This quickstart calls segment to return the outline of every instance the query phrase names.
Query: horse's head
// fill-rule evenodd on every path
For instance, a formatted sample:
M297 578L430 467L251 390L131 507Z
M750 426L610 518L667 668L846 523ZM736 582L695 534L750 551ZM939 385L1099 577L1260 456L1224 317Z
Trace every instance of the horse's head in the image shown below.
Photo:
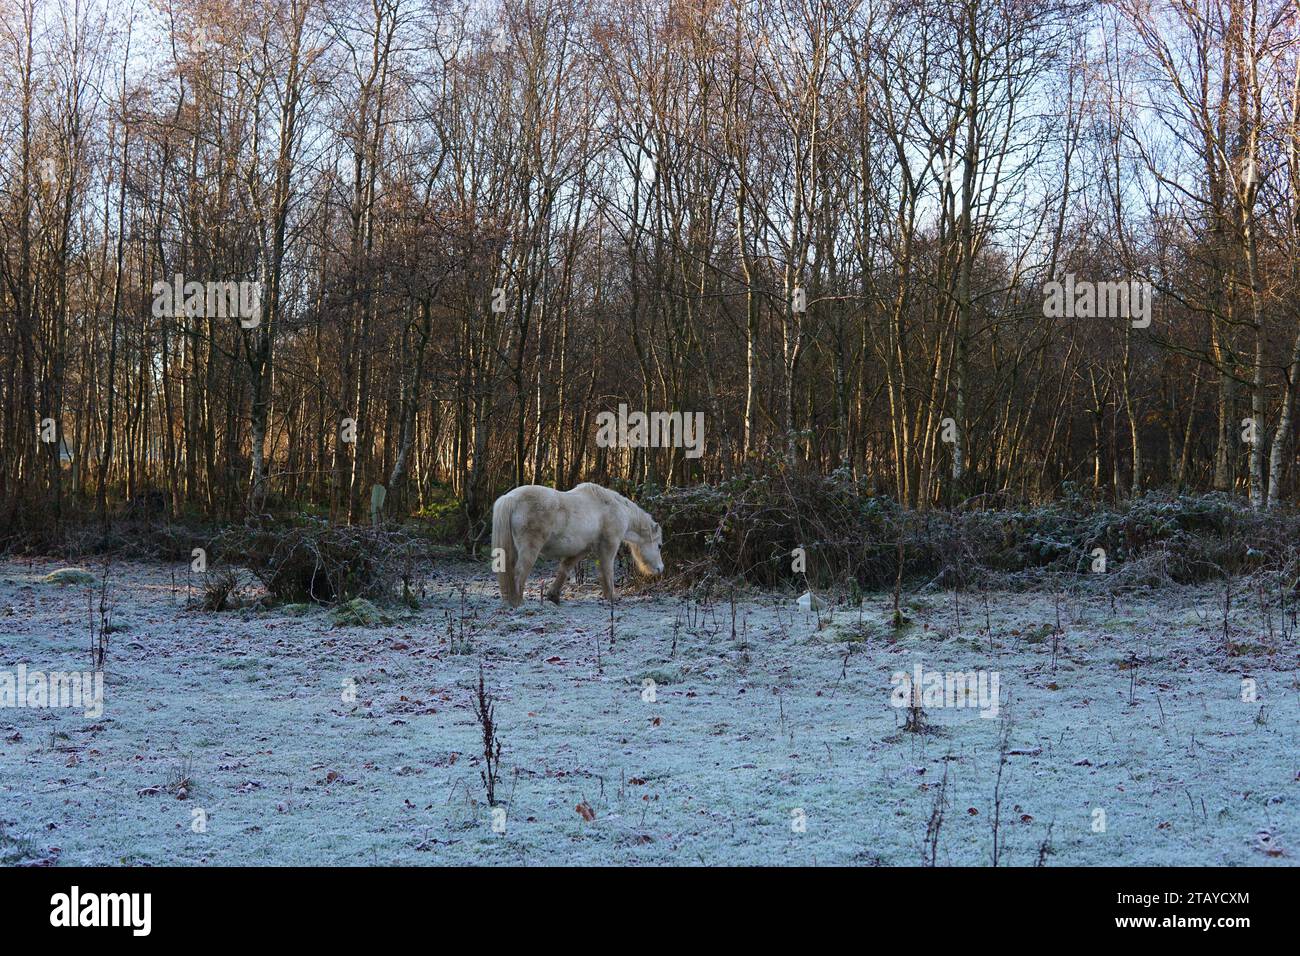
M649 524L649 531L642 534L639 541L631 544L630 549L640 572L647 575L658 575L663 572L664 566L660 550L662 543L662 528L652 519Z

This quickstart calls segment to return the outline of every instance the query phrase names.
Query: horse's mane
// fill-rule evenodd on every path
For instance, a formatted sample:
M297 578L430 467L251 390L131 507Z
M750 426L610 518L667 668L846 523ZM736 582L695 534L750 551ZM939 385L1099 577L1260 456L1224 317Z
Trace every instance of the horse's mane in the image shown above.
M637 532L649 535L655 523L653 517L647 512L634 502L620 495L627 504L632 520L631 524L635 525Z
M593 483L585 483L587 487L598 494L598 496L609 502L618 504L625 507L630 517L630 524L638 533L643 532L648 535L654 523L652 516L633 501L615 490Z
M609 492L625 504L632 519L630 523L639 531L649 535L654 525L654 520L651 515L630 499L616 492Z

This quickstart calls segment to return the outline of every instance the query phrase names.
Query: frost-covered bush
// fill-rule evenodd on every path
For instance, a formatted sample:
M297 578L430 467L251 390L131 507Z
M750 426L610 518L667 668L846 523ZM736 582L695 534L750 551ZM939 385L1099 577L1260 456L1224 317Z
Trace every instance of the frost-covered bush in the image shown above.
M245 565L276 600L292 603L313 601L321 603L350 600L354 598L385 599L393 596L396 585L408 571L418 547L409 537L399 532L347 526L337 527L315 520L294 526L252 526L227 529L217 538L217 549L223 561Z
M1300 541L1300 518L1293 513L1255 511L1239 499L1224 494L1176 495L1153 492L1123 504L1095 504L1073 493L1052 504L1023 509L903 510L891 498L873 495L842 470L829 476L743 476L721 485L671 489L648 487L626 490L662 524L665 534L664 555L680 580L693 583L712 578L741 578L760 587L782 584L878 589L893 586L901 564L905 579L933 581L947 587L1060 573L1087 573L1093 569L1095 549L1103 549L1108 571L1130 570L1137 580L1197 581L1261 567L1283 568L1295 558ZM803 547L806 570L801 574L791 552Z
M363 598L355 598L336 607L331 614L331 619L336 626L352 626L375 627L386 622L386 618L376 605Z
M46 583L64 586L71 585L93 585L97 580L93 574L83 569L70 567L56 570L46 575L42 580Z
M229 609L239 590L239 583L237 574L232 569L225 569L206 576L203 588L203 597L200 605L204 610L218 612Z
M724 577L742 577L761 586L805 579L813 583L878 582L893 572L902 512L893 500L869 494L844 471L827 476L745 475L720 485L670 489L642 488L631 493L664 528L665 547L677 568Z

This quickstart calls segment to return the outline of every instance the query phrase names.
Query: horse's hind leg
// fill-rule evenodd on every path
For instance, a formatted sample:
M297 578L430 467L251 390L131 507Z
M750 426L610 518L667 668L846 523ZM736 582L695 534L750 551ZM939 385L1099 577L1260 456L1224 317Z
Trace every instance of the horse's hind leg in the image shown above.
M516 594L520 596L521 603L525 598L525 587L527 579L533 568L539 556L540 548L531 544L519 545L517 541L518 550L515 569L516 579Z
M560 601L560 594L570 572L580 559L580 555L564 559L560 563L554 580L546 593L546 597L557 605Z

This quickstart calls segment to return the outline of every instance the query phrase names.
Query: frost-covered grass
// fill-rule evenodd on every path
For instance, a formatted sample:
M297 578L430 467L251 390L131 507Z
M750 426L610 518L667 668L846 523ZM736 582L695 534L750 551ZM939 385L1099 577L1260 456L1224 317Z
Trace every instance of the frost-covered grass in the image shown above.
M439 562L424 575L422 609L386 608L388 624L336 628L323 608L202 612L185 608L184 571L158 565L118 564L109 570L113 611L101 718L69 710L0 710L0 863L127 864L919 864L946 765L947 789L935 854L940 864L985 865L991 861L1000 731L1009 733L999 811L1003 864L1094 865L1291 865L1300 853L1300 762L1296 638L1282 633L1279 608L1270 635L1253 592L1235 594L1225 650L1222 587L1208 586L1120 597L1064 595L1043 594L987 594L928 593L908 599L909 626L895 633L887 596L870 596L862 610L801 613L793 595L749 594L731 603L698 604L649 589L618 604L611 647L609 612L591 583L571 588L559 608L536 600L549 568L530 583L530 601L516 613L501 608L484 568ZM0 669L87 670L90 644L86 587L45 585L54 562L0 564ZM926 708L927 734L905 731L906 712L891 705L891 676L925 670L997 672L1002 698L997 719L969 709ZM497 703L505 832L495 832L480 776L482 739L470 704L480 662ZM1243 676L1256 681L1258 701L1243 702Z

